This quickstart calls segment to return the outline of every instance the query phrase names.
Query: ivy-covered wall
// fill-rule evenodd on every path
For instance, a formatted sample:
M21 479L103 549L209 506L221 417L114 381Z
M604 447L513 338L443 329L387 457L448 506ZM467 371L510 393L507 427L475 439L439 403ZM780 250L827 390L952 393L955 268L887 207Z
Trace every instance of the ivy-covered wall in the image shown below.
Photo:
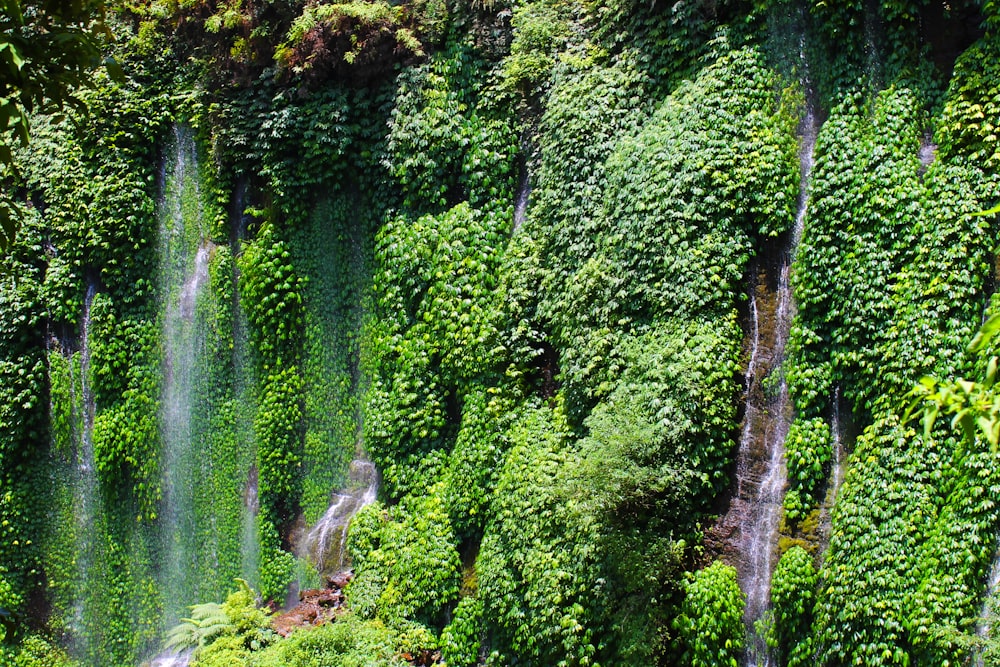
M756 624L779 665L964 665L996 641L976 634L1000 525L997 448L954 432L943 419L927 434L907 415L909 391L922 376L979 378L996 350L967 350L984 317L995 312L997 224L998 177L996 8L992 2L700 2L560 1L307 3L296 0L149 2L110 5L124 81L97 77L85 115L39 116L4 185L22 201L26 219L0 274L0 610L0 662L22 665L137 665L160 651L166 631L198 603L188 627L197 665L377 664L520 665L740 665L748 640L736 562L704 538L733 497L746 387L787 385L794 415L784 444L787 471L769 612ZM302 534L322 517L356 457L369 457L380 473L379 500L357 513L346 542L354 571L339 621L279 640L259 605L283 606L290 587L324 583L295 550ZM791 274L795 305L786 356L765 379L745 377L754 337L751 297L769 289L803 201L809 202ZM820 121L813 170L800 182L801 126L808 113ZM847 460L843 486L834 486L835 441Z

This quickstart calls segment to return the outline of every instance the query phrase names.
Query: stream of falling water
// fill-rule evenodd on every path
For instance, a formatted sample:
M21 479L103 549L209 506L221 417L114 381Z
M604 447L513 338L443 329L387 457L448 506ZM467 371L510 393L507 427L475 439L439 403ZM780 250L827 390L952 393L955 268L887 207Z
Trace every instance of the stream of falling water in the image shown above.
M770 604L770 587L774 564L774 553L787 474L784 460L785 442L792 416L788 386L781 367L795 309L791 281L791 270L803 231L808 205L808 187L817 132L817 119L810 108L803 120L800 150L800 193L798 209L787 250L783 254L777 282L772 351L769 367L770 374L779 373L780 381L776 392L765 400L763 414L748 402L743 435L751 441L740 444L740 470L748 473L749 461L757 444L753 442L753 427L759 418L763 420L763 451L756 455L765 461L764 471L740 526L740 543L741 561L740 582L747 599L744 619L748 627L749 637L744 663L750 667L770 667L775 663L762 634L756 627L758 621L763 618ZM748 378L760 378L759 341L758 305L754 294L751 305L754 339Z
M531 192L530 175L526 168L525 169L516 195L513 222L513 232L517 232L522 225L526 217Z
M835 388L832 402L830 420L832 457L830 478L825 499L820 509L819 536L821 554L826 552L832 530L832 510L840 491L846 473L847 463L847 457L842 410L842 403L840 387Z
M73 372L74 364L70 360L75 449L74 470L74 510L76 543L75 547L77 578L81 590L88 590L89 578L95 570L94 565L97 557L95 540L98 505L97 483L94 458L93 429L96 412L96 407L90 380L90 346L91 310L96 291L96 284L90 281L87 288L81 320L79 379ZM81 655L90 655L90 647L86 645L90 638L90 633L86 631L85 595L76 597L73 616L75 652Z
M980 620L976 628L976 637L984 641L991 638L993 626L1000 611L1000 546L998 546L991 569L984 598L984 602L980 615ZM985 661L982 649L978 649L975 656L975 667L985 667Z
M198 181L197 151L191 133L181 128L175 128L174 160L164 168L164 196L161 235L161 287L165 296L163 316L164 375L161 402L164 500L161 513L164 555L164 579L161 583L167 622L176 622L186 604L190 604L196 582L192 581L197 572L194 562L195 546L190 543L197 535L193 525L194 487L193 473L196 444L192 427L196 406L195 390L201 349L197 312L198 300L208 282L209 257L213 246L205 239Z
M378 474L373 463L360 456L351 462L348 483L346 488L334 494L331 504L325 514L311 529L303 541L301 551L316 567L320 574L330 576L343 569L345 565L345 550L348 526L351 519L358 511L376 500L378 488Z

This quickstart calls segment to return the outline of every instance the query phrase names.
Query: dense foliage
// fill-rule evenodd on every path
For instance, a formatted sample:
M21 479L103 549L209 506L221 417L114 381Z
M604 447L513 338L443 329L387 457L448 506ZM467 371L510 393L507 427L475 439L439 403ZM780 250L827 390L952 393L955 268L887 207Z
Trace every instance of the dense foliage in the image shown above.
M998 85L995 3L722 1L655 4L626 0L478 1L143 0L109 5L110 55L127 76L85 75L91 42L65 68L39 73L57 86L90 80L94 89L76 93L90 111L56 117L25 97L4 130L32 127L32 143L5 156L4 196L24 210L22 232L2 260L0 292L0 661L16 665L137 665L168 644L190 652L195 665L406 665L442 660L449 665L737 665L748 645L748 621L766 640L778 665L956 665L991 656L986 579L996 558L1000 477L995 422L954 433L946 420L906 421L911 397L950 391L955 414L975 398L993 401L997 342L967 345L997 305ZM773 572L768 613L746 620L744 544L716 523L759 482L735 465L753 391L770 401L760 429L782 432L786 489L779 501L780 535L768 536ZM334 621L281 638L269 627L290 591L324 583L304 554L305 537L369 458L380 472L378 499L354 514L345 542L354 574ZM35 3L0 44L0 74L8 92L34 66L50 3ZM770 306L788 260L795 301L786 312ZM760 341L790 321L785 359ZM84 2L73 26L92 31L95 6ZM802 135L814 119L821 126L811 154Z

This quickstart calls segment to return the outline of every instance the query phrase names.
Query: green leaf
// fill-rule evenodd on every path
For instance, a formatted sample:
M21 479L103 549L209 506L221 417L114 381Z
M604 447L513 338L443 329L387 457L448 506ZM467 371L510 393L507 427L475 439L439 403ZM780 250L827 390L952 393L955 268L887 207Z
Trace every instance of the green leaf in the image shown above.
M1000 213L1000 204L999 204L988 210L972 213L971 215L975 217L983 217L993 215Z
M1000 329L1000 312L987 319L971 342L968 349L972 352L979 351L989 343Z

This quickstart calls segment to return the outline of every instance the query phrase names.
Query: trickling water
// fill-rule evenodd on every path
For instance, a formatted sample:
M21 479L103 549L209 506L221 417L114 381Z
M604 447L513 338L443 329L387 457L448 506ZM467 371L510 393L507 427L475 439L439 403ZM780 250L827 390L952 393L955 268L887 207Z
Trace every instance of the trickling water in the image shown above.
M155 657L148 663L148 667L188 667L194 650L186 650L179 652L165 652L160 654Z
M937 145L933 143L931 132L927 132L922 139L918 154L921 166L918 171L918 176L922 177L936 158Z
M90 365L90 351L89 342L91 319L91 310L96 291L96 284L92 282L88 285L81 322L81 349L80 354L82 413L81 454L78 464L82 472L87 473L94 483L92 472L94 464L93 435L93 429L96 411L96 407L89 379Z
M516 232L522 225L525 219L531 193L530 176L526 169L525 169L517 194L515 202L513 226L513 231Z
M242 578L255 587L258 582L260 551L259 539L257 527L257 516L259 511L258 473L255 465L249 471L244 499L243 518L240 537L242 560Z
M981 640L985 640L991 637L993 625L1000 610L1000 547L998 547L992 566L988 581L979 623L977 624L976 635ZM984 657L981 650L975 656L975 667L984 667Z
M168 621L174 622L191 599L196 584L194 506L194 472L197 447L192 426L197 410L201 409L196 392L202 344L197 307L209 277L209 260L213 245L206 240L198 181L197 149L189 131L175 127L174 159L164 166L163 180L164 198L161 209L160 286L164 295L163 328L164 372L160 412L163 459L162 463L164 494L161 513L163 533L163 565L164 579L161 583ZM212 545L200 544L199 549L211 549Z
M91 311L96 292L96 283L90 282L87 288L81 320L79 375L77 379L72 357L69 365L71 377L74 466L75 471L73 491L75 549L78 586L83 592L91 587L90 578L94 572L98 546L95 542L98 507L97 481L95 471L93 432L96 410L96 405L90 380L90 345ZM79 595L74 602L72 626L75 648L74 652L80 655L89 655L93 652L88 644L91 635L86 629L86 596Z
M822 505L820 515L819 536L821 543L821 552L823 552L828 544L832 528L832 509L836 501L846 473L847 463L847 456L843 423L840 387L835 387L831 410L830 424L831 424L832 453L831 474L825 499Z
M233 314L232 357L235 402L242 407L237 413L236 427L240 440L246 444L242 452L249 461L256 459L253 423L253 395L247 320L238 289L240 275L238 262L234 261L232 277L232 310ZM246 483L244 489L240 531L241 577L253 587L257 588L259 581L260 549L257 516L259 512L258 471L256 463L250 463L246 470ZM245 203L249 184L245 177L240 177L234 195L233 206L230 212L231 226L230 250L234 258L241 256L247 231L248 217L245 213Z
M781 369L794 312L791 279L791 269L802 234L808 206L808 184L812 168L817 126L814 114L809 110L803 122L800 155L800 196L797 213L788 248L782 258L777 284L770 358L766 368L760 368L759 352L761 329L757 320L757 294L752 300L752 313L754 320L754 339L749 373L748 399L743 433L747 440L740 445L740 470L749 482L759 481L740 520L740 583L747 597L745 619L750 636L744 664L751 666L771 667L773 659L764 639L754 626L764 615L770 605L770 587L774 564L775 547L787 474L784 459L784 447L792 416L788 387ZM751 398L753 382L762 380L764 370L779 377L778 389L769 397L765 389L763 406L755 405ZM756 480L750 466L753 458L763 462L763 474Z
M333 574L343 569L348 525L351 519L358 511L376 500L378 487L378 475L373 463L363 458L358 458L351 462L347 488L335 494L327 511L306 536L302 544L302 553L312 561L320 573L328 575Z

